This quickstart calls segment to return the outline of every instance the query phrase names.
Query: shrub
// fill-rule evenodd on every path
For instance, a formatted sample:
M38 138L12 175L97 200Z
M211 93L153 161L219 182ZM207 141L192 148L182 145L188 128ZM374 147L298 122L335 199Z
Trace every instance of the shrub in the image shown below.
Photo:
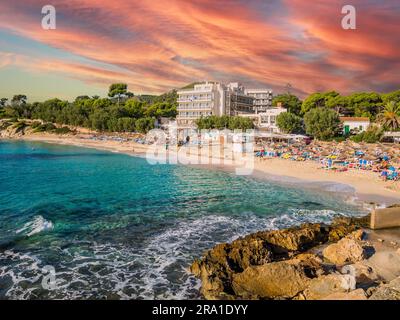
M135 127L136 131L142 133L146 133L151 130L155 128L154 122L155 122L154 118L146 117L145 118L141 118L137 119L135 123Z
M36 126L34 132L50 132L55 130L56 128L56 126L54 124L50 123L46 123L44 124L40 124Z
M37 121L35 121L31 123L31 128L34 129L38 128L41 124L41 122Z
M18 130L17 131L21 130L26 127L27 127L27 125L24 121L20 121L14 124L14 128Z
M72 130L71 130L67 127L63 127L59 128L54 129L54 131L53 132L57 134L63 135L64 134L68 134L72 132Z
M370 126L367 130L356 135L352 137L351 138L352 141L359 143L359 142L374 143L378 142L382 139L383 135L383 130L380 128L376 126Z

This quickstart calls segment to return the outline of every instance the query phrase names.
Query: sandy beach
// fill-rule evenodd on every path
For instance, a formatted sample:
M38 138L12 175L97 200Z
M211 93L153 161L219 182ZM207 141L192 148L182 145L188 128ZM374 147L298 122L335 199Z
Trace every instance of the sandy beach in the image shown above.
M311 161L300 162L290 161L278 158L254 158L254 171L252 175L256 177L286 181L302 183L307 183L312 187L313 182L317 188L323 183L330 185L337 184L351 186L346 190L354 190L354 196L361 201L387 205L400 202L400 189L397 182L380 180L377 173L354 170L350 170L346 172L336 172L322 169L318 163ZM141 144L130 141L125 142L109 140L90 139L90 134L86 133L74 135L58 135L47 133L35 133L13 138L19 140L34 141L84 147L144 157L149 149L149 145ZM231 165L222 163L215 165L210 164L205 167L230 170L236 166L235 161ZM198 148L188 148L183 152L189 156L198 153ZM169 153L179 152L182 159L182 150L170 148ZM219 158L214 155L209 158Z

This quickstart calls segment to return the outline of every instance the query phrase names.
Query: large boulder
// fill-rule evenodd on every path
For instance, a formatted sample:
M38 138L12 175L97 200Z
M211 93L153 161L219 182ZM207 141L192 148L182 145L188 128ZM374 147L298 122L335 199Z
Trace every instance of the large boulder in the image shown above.
M376 291L371 295L370 300L400 300L400 277L399 277L386 284L384 284L378 287Z
M351 275L333 274L322 276L311 280L307 289L303 293L305 299L310 300L320 300L330 296L330 295L338 293L347 293L356 289L356 282L355 277Z
M261 298L265 299L284 298L292 298L307 287L310 281L306 274L305 269L302 265L290 263L283 261L279 262L269 263L261 266L249 267L243 272L233 276L233 289L236 295L243 298Z
M342 265L351 263L355 263L364 259L367 257L367 253L366 248L361 242L354 239L350 237L348 239L347 237L342 239L338 242L328 246L323 250L323 254L324 258L337 265Z
M254 266L260 266L270 262L274 262L287 260L314 247L329 241L333 232L336 236L341 238L354 231L354 227L350 225L341 225L338 223L333 226L329 226L321 224L305 224L301 226L280 230L258 232L236 240L229 244L226 243L217 245L206 253L202 258L195 261L190 268L191 272L201 279L202 283L201 292L206 299L217 299L235 294L232 285L233 274L241 273L248 268ZM302 267L306 270L311 277L315 276L315 267L321 263L314 258L305 263L307 259L303 259Z
M328 239L330 227L319 224L304 224L303 226L280 230L255 233L259 236L271 246L274 253L278 255L281 254L286 254L289 252L302 252L319 244L326 242Z
M241 272L251 265L261 265L266 263L272 261L272 253L266 243L259 239L247 238L249 239L239 239L230 244L219 244L209 251L206 254L201 260L195 260L189 270L196 276L201 279L202 284L201 293L207 299L211 300L224 298L233 293L232 288L232 275L237 272Z

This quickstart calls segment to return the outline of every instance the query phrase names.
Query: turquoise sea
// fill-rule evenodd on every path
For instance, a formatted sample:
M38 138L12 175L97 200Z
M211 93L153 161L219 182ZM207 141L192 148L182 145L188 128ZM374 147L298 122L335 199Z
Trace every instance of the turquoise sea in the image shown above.
M149 165L145 159L83 148L37 143L2 141L0 145L0 299L87 299L188 299L198 298L199 282L186 272L192 260L217 243L229 241L253 231L286 227L308 221L329 221L335 214L356 215L362 212L362 208L336 194L246 177L238 177L231 173L176 165ZM51 267L55 273L55 286L44 288L42 284Z

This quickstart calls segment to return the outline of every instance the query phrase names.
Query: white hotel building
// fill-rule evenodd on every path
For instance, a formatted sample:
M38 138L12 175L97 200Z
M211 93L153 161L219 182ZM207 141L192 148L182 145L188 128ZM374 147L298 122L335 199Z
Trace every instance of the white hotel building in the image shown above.
M190 89L178 91L178 107L177 124L179 128L195 128L195 120L203 116L204 117L214 115L220 116L226 114L226 99L225 88L221 83L205 82L206 83L196 84L193 89Z
M178 104L177 127L181 130L196 128L195 121L200 118L212 115L220 116L225 115L250 117L259 113L263 113L272 108L272 90L268 89L250 89L246 90L240 83L230 83L226 85L216 82L206 82L195 85L192 89L186 89L178 91ZM274 113L268 120L273 119Z

